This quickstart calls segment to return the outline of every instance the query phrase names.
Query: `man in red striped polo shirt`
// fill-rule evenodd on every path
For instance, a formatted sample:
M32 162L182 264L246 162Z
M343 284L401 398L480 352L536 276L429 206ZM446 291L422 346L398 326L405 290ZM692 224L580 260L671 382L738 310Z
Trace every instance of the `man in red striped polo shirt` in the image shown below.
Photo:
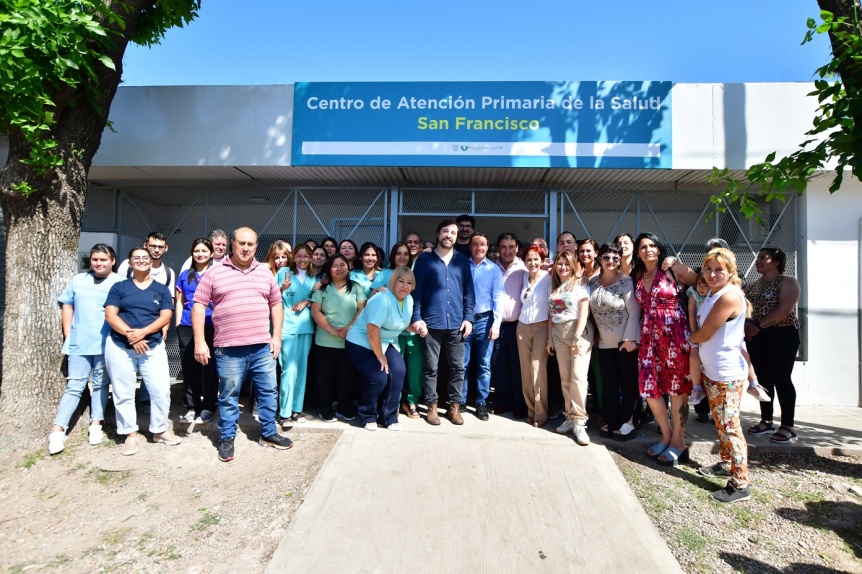
M246 373L251 376L253 391L257 399L261 432L260 445L284 450L292 447L292 440L277 433L275 418L277 397L276 382L276 361L280 352L283 309L280 291L268 266L254 259L257 243L257 234L251 228L239 228L233 234L231 240L231 252L221 265L211 267L201 280L195 293L192 315L196 360L205 365L213 358L204 338L205 310L212 303L212 318L215 332L214 341L214 352L219 381L219 428L221 441L218 450L219 460L227 462L234 458L234 444L239 416L238 398ZM270 323L274 329L270 335Z

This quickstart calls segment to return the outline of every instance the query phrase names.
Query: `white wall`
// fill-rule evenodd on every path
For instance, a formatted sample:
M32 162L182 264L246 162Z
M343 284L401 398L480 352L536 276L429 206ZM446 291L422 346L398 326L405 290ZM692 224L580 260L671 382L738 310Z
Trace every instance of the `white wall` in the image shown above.
M291 159L291 138L294 85L277 86L192 86L120 87L109 112L115 132L105 131L100 149L94 160L94 165L105 166L249 166L256 165L289 166Z
M817 104L816 98L806 96L814 89L812 83L773 83L769 84L675 84L673 88L672 113L673 139L673 169L710 169L714 166L721 168L742 169L761 161L774 150L780 155L791 153L805 139L803 134L812 127L812 121Z
M859 236L862 217L862 183L845 179L842 189L834 194L828 192L829 181L814 182L810 186L804 195L800 237L800 257L804 257L803 268L807 271L801 279L802 293L801 309L808 312L807 331L807 361L796 365L794 379L798 394L798 404L860 406L859 355L859 307L860 251Z

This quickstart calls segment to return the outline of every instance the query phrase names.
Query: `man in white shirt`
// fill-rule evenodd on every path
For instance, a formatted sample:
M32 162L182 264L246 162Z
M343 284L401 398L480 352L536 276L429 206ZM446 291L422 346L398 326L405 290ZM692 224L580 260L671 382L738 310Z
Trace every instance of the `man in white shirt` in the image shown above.
M492 385L494 389L494 407L492 413L499 414L512 410L516 419L526 417L526 406L523 393L516 331L522 303L521 297L522 285L526 267L517 254L520 247L517 237L514 233L501 233L496 240L499 258L496 264L502 272L501 321L499 336L495 341L492 359Z

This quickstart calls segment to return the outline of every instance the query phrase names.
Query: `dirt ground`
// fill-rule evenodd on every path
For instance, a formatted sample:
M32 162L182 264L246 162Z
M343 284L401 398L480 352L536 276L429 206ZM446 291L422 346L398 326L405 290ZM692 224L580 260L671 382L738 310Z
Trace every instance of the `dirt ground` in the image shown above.
M100 446L90 447L81 431L71 435L64 452L49 458L47 448L6 458L0 467L0 570L7 572L116 572L261 573L341 432L294 430L287 433L296 444L285 452L257 445L258 432L244 433L241 429L236 439L236 459L227 464L217 460L217 431L193 432L176 448L140 441L138 454L127 458L120 455L121 443L109 438Z
M749 462L752 497L749 501L727 505L709 499L710 493L723 487L728 479L703 477L696 471L700 465L711 465L719 460L716 454L692 451L692 462L670 470L654 465L641 451L630 448L615 448L611 453L639 500L684 570L689 573L739 572L776 574L783 573L803 574L862 573L862 457L767 454L752 456Z

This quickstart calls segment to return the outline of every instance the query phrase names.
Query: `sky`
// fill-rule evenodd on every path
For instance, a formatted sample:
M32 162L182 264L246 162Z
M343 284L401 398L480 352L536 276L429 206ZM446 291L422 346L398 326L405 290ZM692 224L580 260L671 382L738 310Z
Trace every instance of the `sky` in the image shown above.
M124 85L269 85L301 82L647 80L695 83L780 82L813 81L813 72L829 58L829 45L824 35L801 47L807 19L819 17L816 0L622 0L608 1L420 0L371 0L364 2L341 0L203 0L199 18L183 29L173 29L153 48L130 46L124 60Z

